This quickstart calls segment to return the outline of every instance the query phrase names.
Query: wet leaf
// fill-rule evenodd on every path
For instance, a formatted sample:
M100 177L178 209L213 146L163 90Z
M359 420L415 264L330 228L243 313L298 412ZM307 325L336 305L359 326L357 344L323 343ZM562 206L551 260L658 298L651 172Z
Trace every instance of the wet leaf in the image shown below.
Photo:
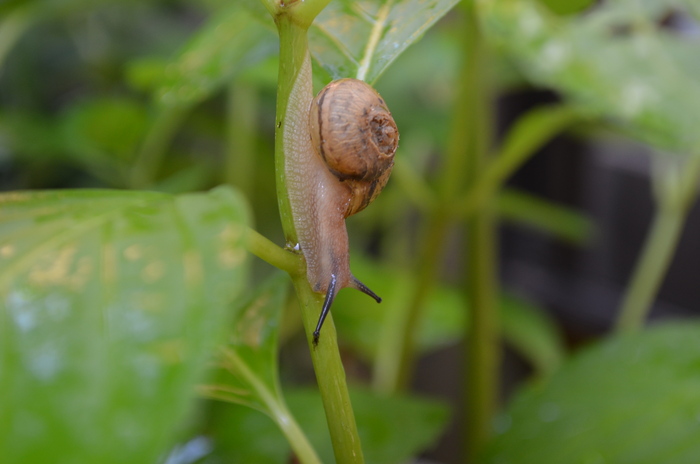
M700 136L695 123L700 117L700 82L697 78L700 59L700 38L696 3L692 0L625 0L604 2L582 15L563 17L550 14L538 2L529 0L506 1L481 0L480 5L487 34L495 44L515 58L522 71L535 83L553 88L563 93L580 109L591 115L612 119L624 131L645 142L667 150L683 152L699 152Z
M373 83L392 62L409 46L421 37L432 25L452 8L459 0L365 0L363 1L333 1L322 12L309 30L310 48L314 57L332 78L352 77Z
M175 196L154 193L91 190L44 192L19 192L0 195L0 412L0 448L4 461L16 464L47 462L153 463L162 454L179 422L183 419L209 355L220 336L231 301L241 293L246 274L244 242L247 213L241 198L230 189L217 189L209 193Z
M599 462L648 464L667 463L695 463L700 452L698 412L700 408L700 346L697 341L700 336L700 324L695 321L655 327L640 333L609 339L584 351L561 367L547 383L532 385L517 396L497 422L498 435L488 448L481 463L547 464Z

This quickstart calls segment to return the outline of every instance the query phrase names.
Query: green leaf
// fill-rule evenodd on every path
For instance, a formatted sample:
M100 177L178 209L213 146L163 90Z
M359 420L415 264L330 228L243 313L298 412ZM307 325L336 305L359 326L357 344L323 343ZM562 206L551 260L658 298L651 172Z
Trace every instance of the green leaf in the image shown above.
M288 291L288 276L280 271L258 288L254 296L243 305L233 324L234 331L229 337L229 343L223 347L219 365L227 371L219 377L219 383L205 387L204 391L207 396L252 407L273 416L274 410L269 403L270 398L279 403L283 401L279 384L277 362L277 351L280 319Z
M700 136L695 123L700 117L700 82L697 78L700 59L700 43L697 35L665 27L667 15L693 11L695 0L624 0L604 2L584 15L561 17L549 14L534 0L501 1L481 0L480 5L486 33L492 41L516 59L523 72L534 82L560 91L582 110L593 116L611 118L625 131L643 141L664 149L694 153L700 146Z
M349 1L332 1L319 16L309 30L310 48L314 57L333 79L344 77L354 77L371 83L375 81L390 64L410 45L421 37L430 27L456 4L458 0L366 0L361 2Z
M205 99L218 90L237 74L277 52L279 45L274 33L263 25L235 1L232 6L216 14L196 36L192 38L172 64L167 66L163 74L163 80L155 92L157 100L165 105L193 105ZM134 75L142 73L136 68Z
M652 328L644 332L609 339L584 351L564 365L547 383L532 385L514 399L504 415L497 422L500 433L486 450L482 463L550 464L600 462L646 464L669 463L695 463L700 452L698 412L700 408L700 355L700 323L694 321L680 324L669 324Z
M219 364L224 370L218 378L215 384L201 387L200 391L211 398L244 405L264 413L270 417L284 434L300 462L307 464L320 464L316 453L299 427L295 418L289 411L284 400L279 383L277 363L280 318L286 300L289 282L286 273L279 272L271 277L268 282L260 287L254 296L238 313L228 345L222 346ZM257 460L244 462L261 462Z
M184 414L214 344L219 340L230 302L241 293L247 273L244 244L247 214L242 198L226 187L208 193L177 196L145 192L95 191L18 192L0 195L0 412L0 451L3 461L18 464L45 462L153 463L162 454Z
M437 439L447 423L449 416L446 406L436 401L407 395L390 397L379 396L362 389L351 389L351 395L365 456L367 462L387 464L408 462L409 458L426 449ZM216 421L211 428L213 435L214 453L205 463L234 462L264 464L277 464L289 461L290 448L271 420L252 409L228 406L215 412ZM286 396L288 404L318 451L322 462L335 463L322 402L317 391L302 389L289 391Z
M504 219L517 222L550 234L562 240L581 245L587 243L592 237L594 228L593 224L589 218L573 209L562 206L524 192L506 188L501 191L497 199L498 214Z
M259 411L238 404L218 402L211 407L212 417L205 434L211 440L212 452L201 463L206 464L237 463L280 464L288 462L291 451L289 446L281 432L269 416Z

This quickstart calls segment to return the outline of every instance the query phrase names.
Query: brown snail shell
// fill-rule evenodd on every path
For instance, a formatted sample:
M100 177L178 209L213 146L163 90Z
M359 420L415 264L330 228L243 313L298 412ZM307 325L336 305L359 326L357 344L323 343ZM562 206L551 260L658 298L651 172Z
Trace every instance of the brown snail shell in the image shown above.
M309 125L313 145L317 153L324 161L330 171L342 182L346 183L351 190L351 197L345 217L359 212L372 202L385 186L390 175L399 138L398 129L383 99L372 87L360 80L348 78L331 82L313 99L309 114Z

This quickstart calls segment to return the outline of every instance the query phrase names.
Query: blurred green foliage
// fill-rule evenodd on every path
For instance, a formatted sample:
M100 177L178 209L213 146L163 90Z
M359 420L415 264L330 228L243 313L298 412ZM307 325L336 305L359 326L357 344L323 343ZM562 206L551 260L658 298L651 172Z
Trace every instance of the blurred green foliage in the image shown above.
M212 442L198 462L287 462L295 444L281 422L290 410L323 462L333 462L317 394L278 377L278 350L293 346L300 324L292 317L286 279L257 263L250 273L244 255L247 225L281 244L273 171L277 37L267 12L258 1L186 0L168 1L16 0L0 4L0 191L0 250L0 456L14 464L42 462L163 462L176 437L207 436ZM394 179L368 211L350 219L354 272L385 298L380 307L355 292L341 292L333 310L346 357L367 367L375 390L357 389L352 396L368 462L404 462L432 445L450 421L444 404L407 394L382 396L376 388L398 363L395 340L405 335L395 323L408 305L420 271L414 266L424 244L416 220L441 202L436 172L453 128L450 116L459 85L461 15L457 11L433 26L457 4L455 0L333 1L309 32L318 88L332 78L354 76L373 82L390 105L402 133ZM556 1L476 1L486 40L493 46L493 86L500 92L527 85L546 86L560 93L564 109L524 117L493 155L513 162L487 172L494 185L467 198L495 197L499 217L581 245L591 238L594 226L580 213L502 186L504 180L548 138L578 122L582 131L603 126L659 148L655 156L686 174L686 183L666 179L667 195L694 198L695 171L686 167L700 145L695 123L700 118L699 35L668 25L681 16L697 29L700 9L692 0ZM662 328L610 340L569 360L556 325L536 304L503 291L499 299L500 336L530 364L537 376L496 422L498 434L484 453L484 462L694 462L697 401L693 397L700 373L693 341L700 333L696 323ZM443 275L427 295L414 347L420 355L460 342L471 320L457 278ZM204 395L251 406L258 410L208 402L187 420L196 384ZM121 189L30 192L63 187ZM215 346L224 346L238 364L227 363Z
M646 333L616 337L579 353L547 383L532 385L518 395L508 409L497 421L499 434L488 449L483 463L522 463L603 462L648 464L665 462L679 464L695 462L700 451L697 436L700 429L697 412L700 407L700 400L696 393L700 385L699 353L697 343L698 323L670 324L649 329Z

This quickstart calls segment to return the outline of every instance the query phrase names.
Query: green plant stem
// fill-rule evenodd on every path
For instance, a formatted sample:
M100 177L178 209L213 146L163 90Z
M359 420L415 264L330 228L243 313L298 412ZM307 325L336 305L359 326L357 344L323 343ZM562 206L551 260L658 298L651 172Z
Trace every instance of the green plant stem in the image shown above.
M323 403L334 452L336 463L340 464L363 463L364 459L361 444L347 387L345 372L337 345L337 334L331 313L327 318L323 327L323 332L317 345L313 345L313 334L323 301L323 296L312 291L305 276L294 279L294 285L302 312L302 319L308 341L319 389Z
M304 271L304 265L300 255L291 252L280 247L253 229L248 229L248 236L247 247L249 252L277 268L287 272L293 277L303 275Z
M408 306L405 310L397 311L386 326L373 371L373 387L376 391L387 394L392 394L407 388L411 379L415 361L415 342L423 308L438 276L444 241L451 220L444 210L438 208L433 211L425 222L427 224L417 262L415 264L416 273Z
M498 313L498 286L496 274L497 253L496 242L497 231L494 212L494 199L493 195L483 200L479 210L466 224L467 241L466 245L467 269L465 290L471 313L471 322L466 329L465 384L465 414L466 420L465 461L473 462L480 448L484 445L491 435L491 421L496 409L499 380L500 347ZM490 82L488 54L474 5L468 1L465 5L466 20L464 40L464 48L467 59L463 69L463 97L471 111L465 130L468 135L464 154L468 164L466 182L470 188L478 183L488 163L491 140L491 123L492 91Z
M475 86L488 84L478 82L467 62L473 50L465 50L465 66L457 82L461 82L455 102L450 140L440 177L439 190L435 195L411 169L402 168L400 162L395 168L395 174L407 195L421 210L427 212L426 227L421 240L422 245L415 266L417 270L409 305L403 313L394 315L391 320L380 345L374 371L374 387L379 391L389 393L405 388L411 376L416 332L420 322L420 314L438 275L443 243L451 227L460 220L468 220L479 213L483 206L492 207L492 200L507 178L549 140L582 118L571 108L563 105L538 108L523 116L509 132L500 149L491 156L483 156L477 177L466 186L468 192L464 193L466 173L473 173L475 168L470 165L476 141L482 136L464 128L480 124L484 114L474 110L480 103L480 93ZM484 153L490 147L485 142Z
M304 433L295 420L293 416L284 403L277 403L277 409L273 410L274 419L278 426L282 431L296 456L302 464L321 464L321 462L312 446Z
M466 378L464 392L466 396L465 407L467 429L466 454L471 462L482 447L490 438L492 419L496 410L499 387L500 335L498 312L498 284L496 276L497 252L496 240L497 230L491 206L488 206L467 223L467 284L465 288L471 312L471 322L468 326L466 335L467 345L465 372Z
M301 310L315 372L325 411L337 464L364 463L363 454L347 387L345 374L338 348L335 328L331 315L325 321L323 335L315 347L313 343L313 332L322 306L323 296L312 291L305 274L292 276ZM275 16L280 38L280 65L279 69L275 155L278 200L283 229L288 243L298 243L288 198L285 174L285 157L284 134L287 110L290 100L290 95L298 78L303 66L310 66L307 33L308 24L304 25L294 21L289 15L282 13ZM314 7L313 2L309 0L305 6Z
M236 81L229 85L228 92L227 142L226 147L224 177L224 182L235 186L248 198L252 198L252 191L255 169L255 138L258 115L258 94L256 86Z
M407 388L411 380L415 362L415 340L427 299L438 278L443 254L443 248L446 237L456 218L450 207L455 201L461 189L466 167L464 152L467 143L464 127L467 123L470 110L469 102L465 99L466 93L460 84L456 96L449 143L444 163L438 176L440 188L436 195L431 195L432 200L424 205L430 207L420 241L421 245L415 265L414 280L408 306L391 321L392 325L381 343L374 371L375 377L374 386L378 391L390 394ZM462 75L457 82L463 82Z
M501 186L506 179L535 154L537 150L559 133L581 120L580 116L570 107L563 105L554 105L547 107L534 109L521 117L507 135L504 142L500 148L494 155L489 157L492 161L482 170L481 174L469 188L466 195L462 196L455 207L461 216L466 218L482 205L484 201L492 197Z
M474 114L474 103L479 91L467 87L475 84L471 79L471 69L468 65L472 58L471 51L465 49L463 66L456 82L460 82L456 95L449 142L444 163L440 170L437 195L430 195L430 200L422 206L431 208L425 221L426 226L420 240L421 246L415 266L414 280L408 306L401 314L397 314L381 343L374 371L375 375L374 386L378 391L392 393L406 388L411 379L415 360L415 341L426 301L438 277L446 238L451 227L461 218L454 206L462 192L469 167L469 156L467 152L473 144L474 132L464 129L476 125L481 114ZM468 212L473 214L475 209Z
M256 374L251 371L249 367L236 352L230 349L224 349L223 353L230 370L244 379L257 393L259 397L265 404L272 418L286 437L296 456L304 464L320 464L321 462L312 446L288 409L279 390L279 385L276 384L277 394L269 390Z
M153 183L163 162L168 145L186 113L186 109L179 107L160 107L157 111L155 118L145 139L137 155L131 172L130 187L134 189L142 189L150 187Z
M634 331L641 328L661 284L666 271L670 263L679 238L682 231L685 215L674 211L668 211L661 209L655 217L640 259L635 269L621 308L617 326L618 331Z
M658 211L655 217L641 256L633 274L622 304L616 328L618 332L629 332L638 330L642 327L670 264L680 238L688 211L697 193L697 183L700 179L700 157L694 156L678 169L663 173L656 173L665 176L665 181L658 186Z

